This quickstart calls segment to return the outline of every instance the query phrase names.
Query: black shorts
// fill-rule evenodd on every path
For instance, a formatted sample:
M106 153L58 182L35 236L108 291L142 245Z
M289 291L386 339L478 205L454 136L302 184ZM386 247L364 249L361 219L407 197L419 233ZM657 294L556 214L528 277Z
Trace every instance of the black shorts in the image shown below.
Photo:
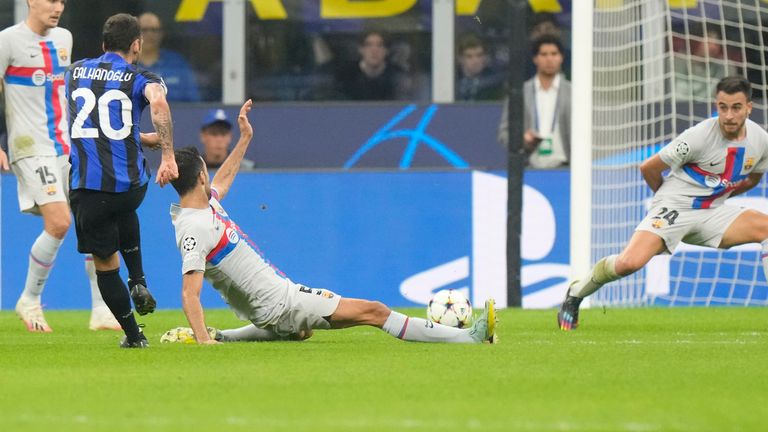
M142 202L147 191L148 183L144 186L124 192L114 193L83 189L75 189L70 191L70 205L73 213L78 243L78 252L83 253L90 253L99 258L107 259L120 249L120 230L135 229L137 232L139 228L136 222L135 212ZM125 221L131 221L128 225Z

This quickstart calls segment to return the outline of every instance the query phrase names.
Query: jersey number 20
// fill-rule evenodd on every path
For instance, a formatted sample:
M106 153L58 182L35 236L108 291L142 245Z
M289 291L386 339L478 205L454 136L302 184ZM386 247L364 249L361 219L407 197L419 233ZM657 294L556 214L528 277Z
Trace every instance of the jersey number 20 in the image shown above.
M98 138L99 134L98 128L92 127L83 127L86 120L98 103L98 116L99 120L98 125L101 129L102 133L108 138L114 140L121 140L129 136L132 128L132 102L123 92L113 89L107 91L97 99L92 90L88 88L78 88L70 94L73 100L83 98L83 104L76 117L73 123L71 134L71 138ZM113 102L119 102L119 112L121 113L122 127L119 129L114 129L110 121L110 109L109 104Z

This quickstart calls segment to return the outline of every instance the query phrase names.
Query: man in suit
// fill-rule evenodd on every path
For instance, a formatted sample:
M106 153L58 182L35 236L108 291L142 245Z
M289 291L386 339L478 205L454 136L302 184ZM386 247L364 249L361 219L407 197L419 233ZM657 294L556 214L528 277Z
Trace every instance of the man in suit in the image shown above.
M524 148L528 156L528 165L533 168L555 168L568 165L570 157L570 123L571 83L560 73L563 62L562 45L558 38L547 33L534 40L532 48L533 61L536 66L536 75L524 83L523 91L525 108L524 113ZM501 145L506 148L508 144L508 117L507 106L505 102L499 128L498 138Z

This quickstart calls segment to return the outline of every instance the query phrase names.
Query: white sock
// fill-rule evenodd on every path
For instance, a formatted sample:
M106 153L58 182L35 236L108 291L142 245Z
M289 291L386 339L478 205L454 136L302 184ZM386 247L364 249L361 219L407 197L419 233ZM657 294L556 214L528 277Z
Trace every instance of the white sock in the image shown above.
M615 262L618 255L611 255L600 259L585 277L573 285L569 290L569 294L576 297L583 298L589 296L603 286L603 285L621 278L615 271Z
M768 239L767 239L760 243L762 248L761 255L761 261L764 272L764 274L767 280L768 280Z
M252 324L250 324L240 328L221 330L222 342L249 341L269 341L278 340L281 338L273 331L260 328Z
M87 274L91 291L92 303L92 309L95 310L104 308L108 308L103 299L98 286L95 268L92 255L87 254L84 259L86 274Z
M400 313L393 311L387 319L382 329L392 336L408 341L431 342L466 343L477 343L478 341L472 338L468 329L460 329L439 324L434 323L425 319L410 317Z
M34 242L30 251L29 260L29 265L24 289L20 297L26 302L40 302L40 297L53 265L58 251L64 239L58 239L43 231Z

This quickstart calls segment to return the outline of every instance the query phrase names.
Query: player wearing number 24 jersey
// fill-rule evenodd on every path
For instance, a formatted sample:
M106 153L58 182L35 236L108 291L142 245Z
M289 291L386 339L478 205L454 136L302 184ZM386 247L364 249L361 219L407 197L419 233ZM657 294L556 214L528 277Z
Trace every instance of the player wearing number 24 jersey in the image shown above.
M641 164L640 169L644 179L655 195L648 214L637 227L628 244L620 254L607 256L597 262L590 272L581 279L571 283L557 317L559 327L564 330L573 330L579 325L579 307L582 299L596 291L605 284L633 273L645 266L655 255L673 252L681 241L691 244L724 249L747 243L761 243L762 251L761 258L764 272L768 277L768 214L723 203L729 197L743 193L757 185L768 167L768 133L761 127L748 119L752 107L750 82L739 76L722 78L717 84L715 101L718 113L717 118L705 120L684 132L659 152ZM663 173L668 170L666 178Z
M144 199L150 174L143 154L142 143L161 148L163 154L156 181L162 186L178 176L173 150L171 114L165 96L166 90L161 78L132 65L140 55L142 44L141 33L136 18L127 14L116 14L105 22L102 34L105 54L99 58L82 60L70 66L66 74L66 86L72 143L70 200L78 239L78 250L93 254L99 288L105 301L127 335L121 347L140 348L147 346L146 339L139 329L131 309L131 297L137 312L143 315L154 311L155 301L147 289L142 266L137 208ZM149 105L156 134L146 135L139 133L139 122L143 109ZM120 260L116 254L119 250L128 268L130 295L119 275Z

